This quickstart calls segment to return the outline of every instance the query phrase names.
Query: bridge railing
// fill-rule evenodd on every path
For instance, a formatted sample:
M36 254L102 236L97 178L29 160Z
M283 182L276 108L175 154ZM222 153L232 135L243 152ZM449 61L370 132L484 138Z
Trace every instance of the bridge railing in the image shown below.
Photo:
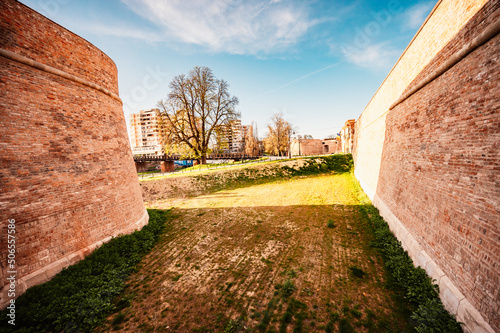
M169 155L163 154L165 155L137 155L133 156L135 162L145 162L156 161L189 160L193 160L194 158L187 157L183 157L180 155L174 155L176 154ZM230 154L211 154L207 155L207 160L210 159L220 160L223 159L258 159L264 156L259 156L244 154L232 153Z

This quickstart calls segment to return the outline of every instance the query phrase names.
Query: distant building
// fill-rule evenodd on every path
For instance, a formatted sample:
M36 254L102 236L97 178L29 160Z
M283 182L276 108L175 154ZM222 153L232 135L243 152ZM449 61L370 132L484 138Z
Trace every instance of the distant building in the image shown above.
M325 154L330 154L334 153L339 152L339 148L340 144L336 139L303 139L300 138L296 139L292 139L290 145L291 155L294 156L320 155Z
M161 127L161 115L159 109L152 109L148 110L143 110L138 113L130 114L130 135L132 151L133 155L151 154L158 155L163 153L163 147L162 140L163 142Z
M217 133L216 144L215 151L223 153L240 153L244 151L245 147L245 139L247 132L251 130L251 126L247 125L241 125L241 120L237 119L235 120L231 120L224 124L218 126Z
M354 141L354 129L355 121L354 119L350 119L345 122L345 124L341 130L340 133L341 151L344 153L348 154L352 153L353 149Z

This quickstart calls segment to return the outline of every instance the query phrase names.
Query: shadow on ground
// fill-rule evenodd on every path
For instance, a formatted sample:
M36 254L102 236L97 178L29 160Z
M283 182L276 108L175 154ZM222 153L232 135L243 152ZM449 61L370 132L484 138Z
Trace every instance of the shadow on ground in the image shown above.
M329 205L296 205L278 206L175 208L171 231L164 235L152 252L142 263L139 271L130 278L124 298L133 297L132 306L111 317L108 322L115 322L114 329L126 331L137 330L174 332L235 332L239 331L282 332L293 327L294 332L335 331L370 332L405 331L407 319L396 304L392 292L384 287L386 279L381 257L377 251L370 247L371 235L359 205ZM215 198L238 197L238 195L226 193L209 194ZM110 324L102 330L110 329Z

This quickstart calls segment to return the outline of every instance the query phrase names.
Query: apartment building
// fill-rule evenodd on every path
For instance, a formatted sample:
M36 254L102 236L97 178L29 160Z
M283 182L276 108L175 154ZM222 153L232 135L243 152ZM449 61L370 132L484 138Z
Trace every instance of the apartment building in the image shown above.
M151 154L158 155L163 153L163 146L162 142L163 140L161 126L161 115L159 109L152 109L148 110L143 110L138 113L130 114L130 136L133 155Z
M231 120L224 124L219 127L219 134L217 138L217 150L223 153L240 153L244 151L245 147L245 138L248 131L251 131L251 125L241 125L241 120L235 119L236 120Z

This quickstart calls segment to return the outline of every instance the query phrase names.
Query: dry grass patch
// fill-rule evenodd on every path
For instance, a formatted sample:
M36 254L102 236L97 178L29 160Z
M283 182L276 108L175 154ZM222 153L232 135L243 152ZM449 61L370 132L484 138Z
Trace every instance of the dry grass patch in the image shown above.
M126 295L133 295L132 306L122 311L119 317L110 317L104 331L110 328L125 331L205 332L287 332L348 331L369 332L401 331L407 329L405 316L398 310L391 292L384 287L385 276L380 255L368 245L372 237L365 228L359 206L357 186L350 173L336 175L311 176L250 186L179 199L173 212L176 216L172 231L164 235L151 253L142 263L142 267L129 279ZM161 201L154 201L155 208L162 208ZM114 318L119 322L113 326Z

